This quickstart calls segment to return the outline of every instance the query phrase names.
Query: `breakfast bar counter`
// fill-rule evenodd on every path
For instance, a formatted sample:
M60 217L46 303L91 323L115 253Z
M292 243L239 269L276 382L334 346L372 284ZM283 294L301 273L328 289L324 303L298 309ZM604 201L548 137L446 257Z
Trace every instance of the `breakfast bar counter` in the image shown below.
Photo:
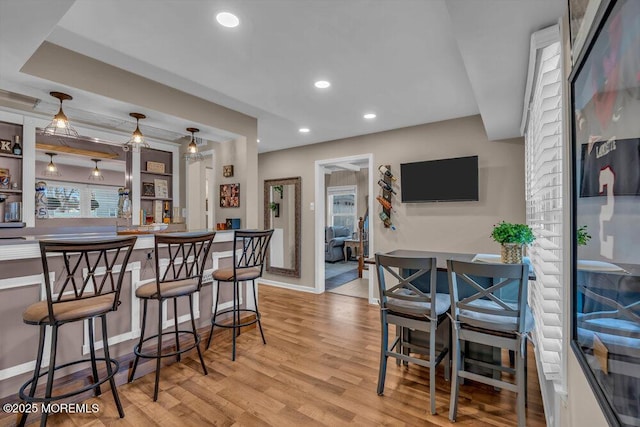
M117 234L113 228L110 232L98 232L50 234L4 238L0 239L0 340L0 399L16 394L20 386L33 373L38 340L38 329L25 324L22 318L23 311L32 303L46 299L45 286L39 241L44 239L51 240L89 240L117 238ZM121 295L121 304L116 312L108 318L110 337L109 342L112 356L119 358L130 355L140 335L141 321L141 303L135 296L135 289L155 280L155 256L160 256L160 266L168 264L167 255L160 247L160 254L155 254L153 234L139 234L127 268ZM213 269L231 267L233 262L233 231L217 231L210 256L206 264L202 290L193 301L197 327L209 327L214 305L215 285L211 277ZM64 331L64 341L59 343L58 359L56 364L88 356L88 325L85 321L63 326L76 331ZM190 321L187 302L178 305L178 319L179 323ZM164 328L173 328L173 306L164 310ZM219 309L226 308L232 299L232 294L221 289ZM50 263L50 274L63 274L62 259ZM245 306L254 306L253 294L249 292L241 297ZM96 328L97 340L101 339L99 328ZM49 362L44 359L43 366Z

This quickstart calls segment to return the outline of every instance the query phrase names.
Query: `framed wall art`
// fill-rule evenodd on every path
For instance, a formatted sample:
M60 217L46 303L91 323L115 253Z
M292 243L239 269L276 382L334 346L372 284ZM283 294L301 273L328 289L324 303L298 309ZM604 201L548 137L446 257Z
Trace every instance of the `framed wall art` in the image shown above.
M573 244L571 304L571 346L608 421L613 426L640 426L640 339L640 231L640 24L640 0L602 0L592 28L570 77L572 101L572 230Z
M240 190L239 192L240 185L238 182L233 184L224 184L220 185L220 207L239 207L240 195Z
M226 177L233 177L234 173L234 166L232 165L224 165L223 168L223 176Z

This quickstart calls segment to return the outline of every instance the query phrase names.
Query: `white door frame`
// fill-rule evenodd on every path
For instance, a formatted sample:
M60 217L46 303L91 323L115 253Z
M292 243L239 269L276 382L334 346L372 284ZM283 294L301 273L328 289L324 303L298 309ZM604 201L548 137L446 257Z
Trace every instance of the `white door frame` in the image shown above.
M359 160L367 160L369 170L368 175L368 191L369 195L368 200L369 224L369 254L374 253L374 236L371 216L374 211L373 197L374 191L373 185L375 172L372 153L363 154L331 159L319 160L315 160L315 202L314 206L315 212L315 283L314 289L316 294L325 292L324 246L326 218L325 207L325 167L335 163L342 163ZM374 269L369 268L369 303L375 303L371 277Z

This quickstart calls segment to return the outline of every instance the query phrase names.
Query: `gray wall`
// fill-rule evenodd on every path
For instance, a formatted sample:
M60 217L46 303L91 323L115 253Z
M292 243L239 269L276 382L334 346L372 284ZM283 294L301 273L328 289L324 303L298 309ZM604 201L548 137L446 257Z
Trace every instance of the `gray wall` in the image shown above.
M385 228L377 218L381 206L377 205L371 215L370 233L375 233L375 251L388 251L398 248L462 252L486 252L499 253L499 247L489 236L493 225L501 220L525 222L524 179L524 146L521 138L499 141L488 141L480 117L470 117L411 127L285 150L261 154L258 159L260 186L264 180L292 176L302 176L302 204L301 279L296 279L267 274L269 279L313 288L315 279L314 258L325 254L314 254L314 212L309 209L315 197L314 161L369 153L373 153L375 166L382 163L390 164L393 171L399 171L400 163L443 158L475 155L479 156L479 202L422 203L401 204L398 197L394 198L395 211L392 219L398 228L396 232ZM263 206L261 194L258 206Z

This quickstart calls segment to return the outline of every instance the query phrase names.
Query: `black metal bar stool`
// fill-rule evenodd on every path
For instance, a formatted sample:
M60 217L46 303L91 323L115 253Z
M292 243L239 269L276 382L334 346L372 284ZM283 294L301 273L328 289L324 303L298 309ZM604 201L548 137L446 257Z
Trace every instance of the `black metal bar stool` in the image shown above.
M212 318L210 332L207 344L208 349L212 339L214 327L231 328L233 332L232 360L235 361L236 351L236 338L242 327L257 323L259 327L263 343L266 344L266 342L261 324L255 287L255 279L261 277L263 272L265 259L273 230L257 231L245 231L235 230L234 235L233 267L218 269L213 272L213 279L218 281L216 300L216 308ZM240 283L244 281L251 281L256 309L240 308ZM218 312L218 306L220 302L220 284L225 282L233 284L233 307ZM255 314L255 319L240 323L240 314L246 312ZM217 317L226 313L232 313L232 323L216 321Z
M117 309L120 303L120 293L128 262L137 237L110 239L41 241L40 245L47 299L30 305L23 313L23 322L40 326L38 350L33 377L19 388L19 396L24 402L45 404L80 394L93 389L96 396L101 394L100 385L109 380L111 389L120 417L124 417L124 413L116 388L114 377L119 368L118 362L110 357L109 350L106 314ZM90 358L73 361L56 366L56 357L59 328L66 323L88 320ZM55 372L60 369L82 363L90 363L92 370L92 382L80 388L54 395L53 390ZM94 320L97 316L101 318L104 358L96 358L94 334ZM48 372L40 373L43 357L46 329L47 325L52 328L52 334ZM38 379L47 376L44 396L36 396ZM98 361L105 363L106 375L101 379L98 375ZM25 426L28 414L22 414L19 421L20 426ZM42 411L41 426L46 425L47 413Z
M208 373L199 347L200 339L195 323L193 308L193 294L201 290L202 276L215 234L215 232L190 232L186 233L155 234L155 259L156 281L140 286L136 291L136 296L143 300L144 306L140 339L138 345L134 347L135 359L129 377L129 382L133 381L140 357L156 359L155 387L153 401L157 400L159 388L159 378L162 358L176 356L177 361L181 361L181 354L196 347L205 376ZM158 333L145 338L145 331L148 301L157 299L159 308L158 321ZM178 330L177 298L188 296L192 330ZM173 299L174 315L174 331L163 332L163 301ZM162 335L174 335L176 350L171 352L162 352ZM168 264L165 270L161 272L159 249L167 249L168 257ZM157 339L157 348L155 352L143 352L142 348L144 343L152 339ZM180 334L187 334L193 336L194 343L182 349L180 345Z

